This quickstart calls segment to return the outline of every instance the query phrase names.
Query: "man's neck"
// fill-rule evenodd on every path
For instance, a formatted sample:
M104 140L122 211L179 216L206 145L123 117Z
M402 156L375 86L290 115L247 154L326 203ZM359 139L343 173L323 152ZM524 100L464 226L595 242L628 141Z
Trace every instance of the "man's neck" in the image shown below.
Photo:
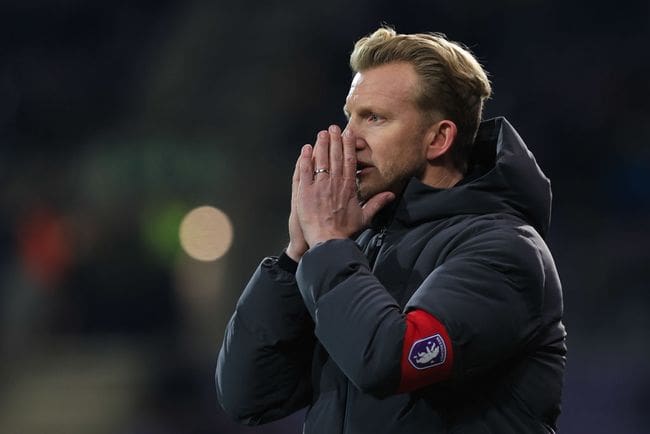
M421 181L425 184L437 189L447 189L454 186L463 179L463 175L457 169L443 166L429 166L426 171Z

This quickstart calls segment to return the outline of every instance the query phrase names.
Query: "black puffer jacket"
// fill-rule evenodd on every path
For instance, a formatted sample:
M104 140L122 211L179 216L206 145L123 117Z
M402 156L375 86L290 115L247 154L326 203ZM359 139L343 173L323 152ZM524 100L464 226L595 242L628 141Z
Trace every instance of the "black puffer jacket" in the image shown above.
M474 176L452 189L436 190L412 179L398 202L376 219L379 224L361 234L358 240L331 240L309 250L301 260L294 278L287 256L265 258L246 287L229 324L218 360L216 378L219 400L226 411L243 423L256 424L280 418L308 405L305 434L368 433L553 433L560 406L566 352L560 281L550 253L543 239L549 224L551 195L549 183L517 133L503 117L482 123L475 147ZM412 309L424 309L443 323L451 337L454 359L451 379L404 394L396 393L400 378L400 360L405 329L405 313Z

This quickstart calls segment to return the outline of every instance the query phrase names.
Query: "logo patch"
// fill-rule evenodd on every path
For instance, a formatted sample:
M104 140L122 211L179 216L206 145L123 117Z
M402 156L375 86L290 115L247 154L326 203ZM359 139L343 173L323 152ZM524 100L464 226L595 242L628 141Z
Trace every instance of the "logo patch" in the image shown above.
M443 364L446 359L446 346L440 334L436 334L417 341L411 347L408 358L413 367L420 370L429 368Z

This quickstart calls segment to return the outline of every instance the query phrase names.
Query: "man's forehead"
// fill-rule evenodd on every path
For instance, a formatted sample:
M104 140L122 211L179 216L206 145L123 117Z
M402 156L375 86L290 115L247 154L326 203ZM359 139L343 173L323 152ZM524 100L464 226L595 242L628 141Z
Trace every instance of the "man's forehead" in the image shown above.
M360 98L372 98L386 99L396 101L412 101L414 94L417 78L411 65L402 63L398 64L389 64L356 73L352 81L349 92L346 98L346 104L349 104Z

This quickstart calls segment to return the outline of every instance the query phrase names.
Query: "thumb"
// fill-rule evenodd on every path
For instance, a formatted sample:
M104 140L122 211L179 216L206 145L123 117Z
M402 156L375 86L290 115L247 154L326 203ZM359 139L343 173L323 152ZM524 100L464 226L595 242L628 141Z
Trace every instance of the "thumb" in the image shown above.
M368 224L377 213L380 210L389 203L395 199L395 194L391 192L383 192L377 194L366 201L362 208L363 218L364 224Z

